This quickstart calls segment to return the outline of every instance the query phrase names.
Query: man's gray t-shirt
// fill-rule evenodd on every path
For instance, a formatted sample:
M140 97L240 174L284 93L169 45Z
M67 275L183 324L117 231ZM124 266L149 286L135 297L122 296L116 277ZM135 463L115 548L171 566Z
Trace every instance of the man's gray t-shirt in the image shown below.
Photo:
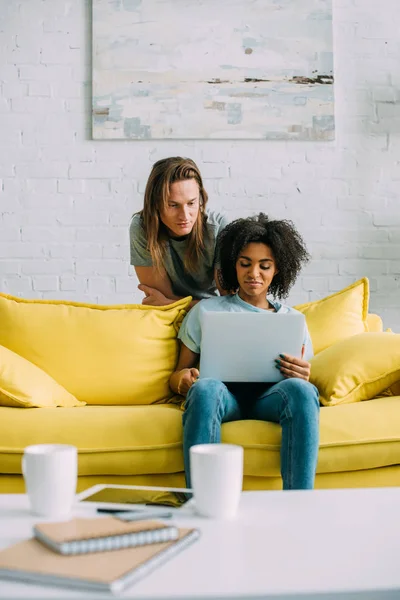
M169 238L164 261L164 267L171 281L174 294L181 296L191 295L196 299L205 299L217 295L217 290L214 279L214 270L216 263L215 255L216 241L218 234L229 222L223 214L211 211L205 211L208 217L207 222L208 237L202 260L196 272L189 274L184 268L184 256L187 244L187 237L181 240ZM141 222L140 214L138 213L132 216L130 227L130 261L132 266L153 266L152 260L143 228Z

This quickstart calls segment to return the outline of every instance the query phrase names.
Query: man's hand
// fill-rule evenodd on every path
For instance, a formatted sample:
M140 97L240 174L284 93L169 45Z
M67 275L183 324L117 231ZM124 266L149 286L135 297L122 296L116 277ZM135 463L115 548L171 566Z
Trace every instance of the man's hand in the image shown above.
M178 394L185 396L193 384L197 380L199 376L199 372L197 368L185 368L180 371L179 374L177 389Z
M145 297L142 301L142 305L162 306L171 304L176 301L167 297L156 289L151 287L144 284L139 284L138 289L145 293Z
M276 366L284 376L286 378L299 378L304 380L309 381L311 370L311 364L303 359L304 353L304 345L302 348L302 358L297 358L290 355L282 354L275 360Z

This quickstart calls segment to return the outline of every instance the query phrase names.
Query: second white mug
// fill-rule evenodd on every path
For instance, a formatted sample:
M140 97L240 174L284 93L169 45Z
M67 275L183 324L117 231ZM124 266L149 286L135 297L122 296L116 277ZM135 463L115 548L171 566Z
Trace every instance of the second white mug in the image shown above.
M22 460L22 470L32 512L38 515L49 517L67 516L71 511L75 498L77 482L77 450L75 446L59 444L40 444L26 447Z
M191 479L195 505L197 511L204 516L218 518L232 518L237 514L241 494L243 479L243 448L237 445L229 444L202 444L190 447L190 461Z

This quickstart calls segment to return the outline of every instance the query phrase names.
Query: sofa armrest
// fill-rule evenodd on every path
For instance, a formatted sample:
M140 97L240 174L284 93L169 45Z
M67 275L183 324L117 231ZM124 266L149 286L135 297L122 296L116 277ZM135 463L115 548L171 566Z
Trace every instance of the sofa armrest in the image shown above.
M369 331L370 332L382 332L383 330L383 323L381 318L378 314L369 313L367 316L367 323Z

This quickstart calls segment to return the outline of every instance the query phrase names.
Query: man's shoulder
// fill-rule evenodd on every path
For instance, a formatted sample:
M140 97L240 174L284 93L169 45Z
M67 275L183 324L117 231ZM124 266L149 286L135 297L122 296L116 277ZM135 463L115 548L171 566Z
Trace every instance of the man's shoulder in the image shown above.
M206 211L207 219L207 227L213 234L217 235L219 231L223 229L229 222L229 220L225 214L215 211Z
M129 229L129 236L131 241L131 245L138 241L141 244L147 244L147 240L144 229L141 214L136 212L132 217L130 222Z
M141 213L139 212L133 214L130 221L130 230L133 231L139 231L143 232L143 226L142 222Z

